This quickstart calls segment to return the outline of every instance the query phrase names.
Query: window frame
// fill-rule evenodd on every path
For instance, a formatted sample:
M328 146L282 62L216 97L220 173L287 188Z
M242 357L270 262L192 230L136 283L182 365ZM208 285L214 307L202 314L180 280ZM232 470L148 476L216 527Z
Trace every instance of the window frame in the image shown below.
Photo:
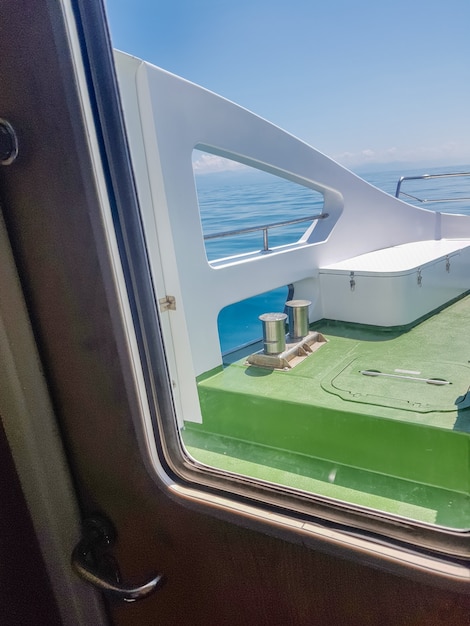
M127 372L130 382L138 387L141 400L141 413L134 418L144 462L155 479L180 501L207 513L308 545L318 549L427 582L468 592L470 571L464 560L470 556L469 533L444 529L406 520L381 512L310 494L295 493L290 489L205 466L191 458L185 450L179 432L157 301L152 280L117 83L110 40L102 4L78 0L74 4L82 29L79 35L80 50L75 49L75 62L81 53L85 61L80 89L87 89L92 105L86 116L98 135L95 148L103 164L103 173L110 202L109 215L104 215L109 243L108 254L119 271L114 279L122 296L120 312L127 325L127 338L121 336L122 348L130 353L135 370Z

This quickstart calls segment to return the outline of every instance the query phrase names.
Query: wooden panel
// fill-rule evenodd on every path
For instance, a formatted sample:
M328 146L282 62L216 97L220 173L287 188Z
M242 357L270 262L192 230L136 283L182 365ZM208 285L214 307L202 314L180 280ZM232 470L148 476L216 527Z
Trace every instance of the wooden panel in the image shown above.
M59 626L61 622L25 501L2 424L0 419L0 608L0 623L4 626L17 626L21 624L48 624L48 626Z
M118 528L119 541L115 551L126 579L137 582L155 570L165 572L168 582L155 596L137 604L109 604L114 623L121 626L207 624L240 626L302 624L400 625L469 624L470 598L408 581L319 553L185 509L167 497L151 479L142 465L130 416L132 409L123 379L113 327L112 308L104 287L104 271L96 248L103 236L91 225L98 208L66 50L57 15L48 13L56 4L42 0L8 0L0 5L1 36L0 81L9 88L0 91L0 114L11 121L20 135L20 157L15 164L0 171L1 194L5 199L6 219L55 405L64 436L84 515L98 509L108 515Z

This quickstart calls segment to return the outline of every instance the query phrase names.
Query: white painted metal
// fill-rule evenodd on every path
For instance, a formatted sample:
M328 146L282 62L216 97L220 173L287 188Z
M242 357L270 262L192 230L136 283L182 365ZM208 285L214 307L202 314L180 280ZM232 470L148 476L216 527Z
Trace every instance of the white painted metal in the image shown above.
M176 310L161 313L175 381L176 400L188 420L200 420L195 376L221 365L216 319L221 309L230 304L289 283L296 284L295 297L313 301L310 320L323 316L321 286L317 273L320 268L377 250L411 242L470 236L470 217L445 215L414 207L377 189L303 142L250 112L202 88L142 61L116 52L116 61L154 280L159 298L171 293L176 299ZM218 264L208 264L206 257L191 159L195 147L259 168L321 192L324 196L324 210L330 217L313 224L296 244L275 248L270 254L254 253L237 256Z

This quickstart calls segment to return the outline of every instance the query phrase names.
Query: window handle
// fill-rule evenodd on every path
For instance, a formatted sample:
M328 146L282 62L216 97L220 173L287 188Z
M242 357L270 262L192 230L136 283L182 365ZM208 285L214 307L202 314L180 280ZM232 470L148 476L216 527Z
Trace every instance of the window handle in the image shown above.
M84 520L82 527L82 538L72 552L72 568L82 579L96 587L101 591L110 596L128 602L133 602L147 597L159 588L164 582L163 575L159 574L153 576L143 584L133 587L122 583L118 564L114 558L107 550L115 543L116 533L111 521L100 515L95 515Z

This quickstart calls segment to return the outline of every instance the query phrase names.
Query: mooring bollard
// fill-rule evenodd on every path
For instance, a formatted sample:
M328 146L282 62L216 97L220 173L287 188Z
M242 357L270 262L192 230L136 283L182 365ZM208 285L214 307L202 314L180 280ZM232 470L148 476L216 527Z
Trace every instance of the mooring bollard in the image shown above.
M287 319L287 315L283 313L267 313L259 316L263 326L263 331L264 353L270 355L282 353L285 349L286 344L285 337L285 320Z
M292 300L285 303L288 311L288 318L290 339L293 341L299 341L309 334L309 330L308 307L310 306L311 302L307 300Z

